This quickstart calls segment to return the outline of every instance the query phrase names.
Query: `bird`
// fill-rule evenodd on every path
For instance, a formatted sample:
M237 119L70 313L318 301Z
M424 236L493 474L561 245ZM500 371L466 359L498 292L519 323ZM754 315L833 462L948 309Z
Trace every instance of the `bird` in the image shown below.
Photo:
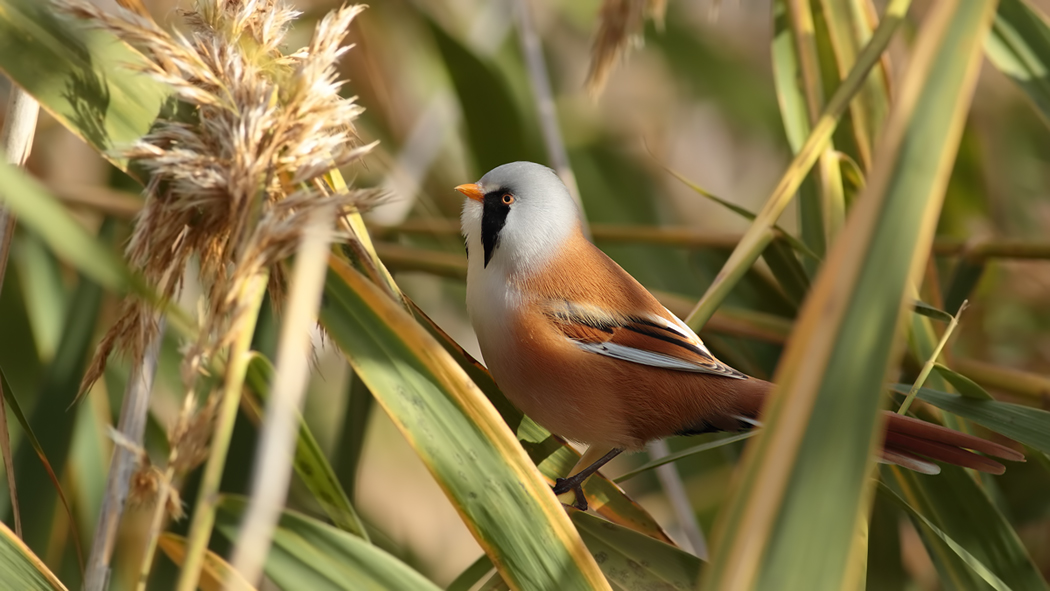
M763 404L775 390L773 383L746 375L717 359L692 329L657 301L643 286L583 235L579 208L558 175L548 167L530 162L513 162L493 168L476 182L454 187L465 196L460 222L468 257L466 305L485 362L497 385L511 402L548 431L567 439L612 450L571 477L555 480L554 494L574 491L576 508L587 509L581 483L619 453L643 449L647 442L671 436L747 430L760 425ZM1007 446L885 410L885 426L880 460L927 474L940 472L933 459L998 475L1006 468L987 456L1023 462L1023 454Z

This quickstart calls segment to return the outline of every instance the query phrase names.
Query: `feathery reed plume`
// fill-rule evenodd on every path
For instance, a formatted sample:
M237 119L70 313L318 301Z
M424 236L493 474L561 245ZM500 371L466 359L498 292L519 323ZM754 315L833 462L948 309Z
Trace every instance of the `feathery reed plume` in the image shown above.
M616 61L624 56L629 47L642 44L641 34L646 14L662 28L666 5L666 0L604 0L599 15L599 26L591 49L591 61L585 84L587 92L596 99L602 92Z
M312 208L325 201L348 209L375 195L367 190L335 195L319 179L326 171L351 163L366 154L374 145L356 146L353 122L362 110L352 99L340 98L333 64L350 47L340 45L352 20L364 7L346 6L321 20L309 45L287 56L278 51L291 20L300 14L277 1L199 0L195 11L183 14L191 29L188 35L164 31L153 21L127 10L112 15L80 0L68 0L66 10L114 33L148 58L144 72L170 85L183 105L172 118L159 120L152 132L121 153L142 165L151 174L146 201L127 249L128 260L167 298L176 293L189 261L199 259L199 278L207 293L200 340L187 356L188 382L208 356L232 341L228 330L239 312L235 295L246 279L264 268L272 271L271 292L279 303L279 275L274 265L294 248L301 223ZM129 297L119 320L105 337L84 380L86 386L98 378L112 349L117 348L137 359L156 331L147 303Z
M147 466L140 472L139 491L159 490L158 508L169 505L170 481L209 458L209 446L218 445L208 464L224 462L226 441L218 442L237 407L223 397L240 396L245 355L261 298L260 287L266 286L275 305L281 303L283 279L279 263L293 252L309 218L321 208L341 215L370 204L379 196L375 190L334 190L323 175L360 159L375 146L358 143L353 124L363 109L353 99L341 98L334 64L351 47L342 44L352 22L364 6L343 6L318 22L308 46L288 54L281 51L289 25L300 14L280 0L196 0L193 11L182 13L188 28L185 32L163 30L136 2L121 0L122 9L110 14L82 0L54 0L61 10L115 34L147 58L138 69L173 88L173 98L148 135L119 152L149 172L145 204L138 216L126 251L127 260L166 299L176 296L189 264L196 261L204 296L199 307L199 336L184 347L182 375L187 394L180 416L170 430L171 453L166 472ZM149 303L131 295L124 302L121 316L103 339L84 378L82 391L100 377L110 353L120 350L137 365L158 333L156 313ZM197 399L198 379L214 361L227 361L227 376L223 387L209 390L202 405Z

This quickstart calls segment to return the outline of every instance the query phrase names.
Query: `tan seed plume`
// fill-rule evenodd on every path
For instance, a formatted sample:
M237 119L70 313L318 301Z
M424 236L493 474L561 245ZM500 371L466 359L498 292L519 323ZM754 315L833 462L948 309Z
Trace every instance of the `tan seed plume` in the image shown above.
M585 86L591 96L597 98L602 92L615 65L632 45L640 45L642 41L641 35L645 17L647 13L662 29L667 0L604 0L599 15L599 26L591 49L591 60Z
M320 20L308 45L288 54L281 52L291 21L300 14L280 0L197 0L192 11L183 13L186 31L166 31L139 9L108 13L82 0L59 0L59 9L118 36L146 58L139 70L170 86L174 94L148 135L118 152L149 172L145 204L137 219L126 252L128 261L163 297L174 298L190 265L195 264L204 295L200 307L200 337L184 348L183 377L187 393L187 405L170 434L177 473L194 468L205 456L209 426L216 403L211 393L199 410L195 402L199 375L232 343L243 318L258 311L243 298L247 287L257 276L268 275L271 300L280 304L283 280L279 263L293 252L308 216L320 206L344 213L368 205L378 196L375 190L334 191L324 179L326 172L358 161L375 146L358 143L353 123L362 110L353 98L342 98L334 64L350 47L342 43L351 24L364 6L344 6ZM100 376L111 353L119 350L139 364L147 345L157 336L156 311L145 301L130 295L124 302L121 316L105 336L83 381L86 388ZM122 2L134 9L138 2Z

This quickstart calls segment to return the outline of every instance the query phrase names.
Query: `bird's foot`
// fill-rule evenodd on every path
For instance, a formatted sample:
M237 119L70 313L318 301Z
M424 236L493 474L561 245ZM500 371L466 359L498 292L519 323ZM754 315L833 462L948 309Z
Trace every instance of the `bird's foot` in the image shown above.
M557 478L552 489L555 495L560 495L570 491L574 493L575 500L572 504L573 507L582 511L587 511L588 507L587 501L582 490L582 484L571 478Z

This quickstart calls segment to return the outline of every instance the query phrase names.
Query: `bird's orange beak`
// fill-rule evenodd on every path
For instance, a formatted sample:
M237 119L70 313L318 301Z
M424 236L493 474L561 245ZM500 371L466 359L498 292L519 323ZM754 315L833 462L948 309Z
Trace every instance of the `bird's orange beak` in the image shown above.
M469 183L471 184L463 184L455 187L455 190L463 194L467 197L478 202L483 202L484 198L484 194L481 189L477 184Z

